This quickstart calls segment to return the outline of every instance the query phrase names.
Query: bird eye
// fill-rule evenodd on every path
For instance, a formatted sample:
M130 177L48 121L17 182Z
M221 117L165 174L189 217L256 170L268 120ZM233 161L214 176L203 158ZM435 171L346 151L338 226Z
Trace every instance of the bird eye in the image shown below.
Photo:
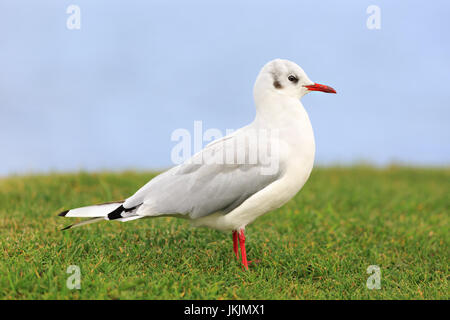
M294 75L289 75L288 78L288 80L295 83L299 81L298 80Z

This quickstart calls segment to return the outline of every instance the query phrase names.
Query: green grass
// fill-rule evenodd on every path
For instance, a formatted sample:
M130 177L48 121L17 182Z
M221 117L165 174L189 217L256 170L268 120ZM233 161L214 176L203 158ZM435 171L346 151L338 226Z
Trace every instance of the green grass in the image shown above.
M12 177L0 179L0 298L5 299L320 299L448 299L449 253L450 169L389 168L383 169L354 167L350 168L316 168L302 191L285 206L260 218L246 229L248 259L262 259L258 265L251 265L249 272L244 272L233 257L231 235L212 230L191 228L187 221L170 218L139 220L125 223L105 222L63 232L58 230L74 220L55 216L60 210L125 198L155 175L150 173L53 174L45 176ZM66 289L67 268L70 264L81 267L81 290ZM366 289L368 265L378 265L381 269L381 290Z

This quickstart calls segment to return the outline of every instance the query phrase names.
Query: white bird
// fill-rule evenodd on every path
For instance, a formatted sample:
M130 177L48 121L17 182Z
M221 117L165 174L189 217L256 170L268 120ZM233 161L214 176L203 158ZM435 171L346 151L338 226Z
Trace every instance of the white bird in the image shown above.
M256 109L256 115L253 122L229 135L211 143L187 161L155 177L125 201L83 207L62 212L59 216L92 218L64 228L63 230L103 220L129 221L142 218L168 216L190 219L194 226L203 226L225 231L233 231L233 248L235 255L239 260L238 245L239 241L243 267L248 270L248 263L245 248L244 228L261 215L280 207L292 198L303 186L309 177L313 167L315 152L315 144L313 130L307 113L300 101L303 96L312 91L336 93L333 88L312 82L298 65L288 60L276 59L266 64L259 73L254 86L254 98Z

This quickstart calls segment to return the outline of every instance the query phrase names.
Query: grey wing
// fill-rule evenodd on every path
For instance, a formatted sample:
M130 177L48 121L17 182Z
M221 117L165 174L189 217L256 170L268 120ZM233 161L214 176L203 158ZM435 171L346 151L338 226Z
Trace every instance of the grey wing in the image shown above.
M133 207L143 204L141 214L153 216L168 214L175 214L188 215L193 219L219 212L227 213L237 207L252 195L261 190L279 178L281 170L271 174L265 174L261 168L265 162L257 161L253 164L248 161L239 164L236 158L238 151L244 149L244 153L249 151L247 146L236 147L233 135L212 143L185 163L171 169L154 178L124 203L124 207ZM228 160L234 157L233 161Z

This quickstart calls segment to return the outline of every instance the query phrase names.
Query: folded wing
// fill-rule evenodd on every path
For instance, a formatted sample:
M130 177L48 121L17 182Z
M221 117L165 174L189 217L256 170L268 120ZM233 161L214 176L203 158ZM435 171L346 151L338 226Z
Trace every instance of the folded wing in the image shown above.
M282 171L282 166L274 173L268 174L261 169L268 164L269 154L263 154L255 157L251 154L252 150L249 143L243 143L236 134L214 142L198 153L186 162L169 170L154 178L131 197L125 201L124 208L140 206L136 214L141 215L153 216L175 214L186 215L194 219L218 212L228 213L241 204L252 195L261 190L279 178Z

